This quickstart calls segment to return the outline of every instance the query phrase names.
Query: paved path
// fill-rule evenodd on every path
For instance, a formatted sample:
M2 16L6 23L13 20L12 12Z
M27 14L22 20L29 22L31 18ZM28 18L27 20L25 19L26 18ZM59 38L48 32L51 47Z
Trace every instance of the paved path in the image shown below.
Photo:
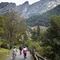
M18 48L17 51L16 55L15 60L32 60L32 57L29 51L27 51L27 57L28 58L24 59L24 56L22 52L21 56ZM9 60L13 60L11 58L11 56Z

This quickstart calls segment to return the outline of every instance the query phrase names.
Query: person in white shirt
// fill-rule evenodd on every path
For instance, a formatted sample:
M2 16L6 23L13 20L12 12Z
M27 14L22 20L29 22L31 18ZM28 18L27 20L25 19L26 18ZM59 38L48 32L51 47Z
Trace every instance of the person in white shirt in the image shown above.
M23 50L24 58L26 58L27 52L28 48L27 50L27 47L24 47Z
M14 47L12 51L12 60L16 60L15 59L17 51L16 47Z

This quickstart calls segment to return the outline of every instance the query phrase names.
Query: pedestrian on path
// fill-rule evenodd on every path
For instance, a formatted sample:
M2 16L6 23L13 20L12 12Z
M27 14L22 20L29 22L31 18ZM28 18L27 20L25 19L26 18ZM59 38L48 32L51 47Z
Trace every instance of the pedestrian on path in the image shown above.
M22 53L22 47L20 45L19 49L20 51L20 56Z
M27 54L27 49L28 51L27 47L24 47L23 50L24 58L26 58Z
M15 60L16 55L17 51L16 47L15 46L12 50L12 60Z

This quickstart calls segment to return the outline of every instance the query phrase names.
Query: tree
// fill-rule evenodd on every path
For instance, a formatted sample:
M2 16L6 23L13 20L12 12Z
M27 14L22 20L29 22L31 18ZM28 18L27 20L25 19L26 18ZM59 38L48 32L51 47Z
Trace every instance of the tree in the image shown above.
M47 40L46 38L47 42L47 46L48 45L52 47L52 50L50 50L54 52L50 55L52 56L51 60L59 60L60 58L59 59L60 55L60 16L55 16L51 18L51 24L48 30L47 31Z
M4 25L3 23L4 27L4 31L5 31L4 35L5 39L9 42L8 43L10 46L10 48L12 44L13 46L17 41L18 36L22 34L26 31L26 26L24 20L24 18L18 15L16 12L12 11L13 12L8 12L4 14L4 17L6 17L6 19L4 19Z
M3 16L0 16L0 37L2 37L3 36L5 31L4 28L4 20L7 18Z
M32 34L31 38L36 41L39 41L40 39L40 26L39 25L32 30Z
M40 38L40 25L38 25L37 28L37 39L39 42Z
M31 40L37 41L37 34L35 29L30 33L32 34L31 38L33 39Z

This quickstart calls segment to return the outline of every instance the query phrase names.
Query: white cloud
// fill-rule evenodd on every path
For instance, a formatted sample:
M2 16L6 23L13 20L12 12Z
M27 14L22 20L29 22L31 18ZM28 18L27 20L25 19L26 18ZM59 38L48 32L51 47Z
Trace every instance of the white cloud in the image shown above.
M29 4L31 4L40 0L0 0L0 2L14 2L18 5L24 3L25 1L29 1Z

